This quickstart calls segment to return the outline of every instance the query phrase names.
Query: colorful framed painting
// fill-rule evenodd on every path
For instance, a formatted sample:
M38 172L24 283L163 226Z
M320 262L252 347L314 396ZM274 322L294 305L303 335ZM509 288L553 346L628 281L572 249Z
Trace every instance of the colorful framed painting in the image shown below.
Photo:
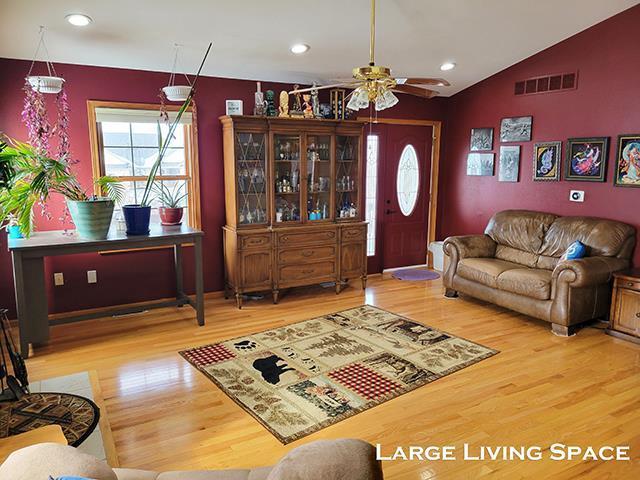
M564 179L569 180L599 182L604 182L606 178L606 172L608 153L609 137L595 137L593 138L572 138L567 140L565 163L565 170Z
M498 182L518 182L520 159L520 146L500 146L499 165L498 169L499 173L498 178Z
M618 138L618 144L615 167L614 185L628 187L640 187L640 134L634 135L620 135Z
M470 138L470 151L488 151L492 150L493 146L493 128L472 128Z
M521 117L514 117L504 118L501 120L500 135L500 142L527 142L531 140L532 130L532 116L523 116Z
M558 141L534 144L533 173L533 181L560 181L560 167L562 142Z

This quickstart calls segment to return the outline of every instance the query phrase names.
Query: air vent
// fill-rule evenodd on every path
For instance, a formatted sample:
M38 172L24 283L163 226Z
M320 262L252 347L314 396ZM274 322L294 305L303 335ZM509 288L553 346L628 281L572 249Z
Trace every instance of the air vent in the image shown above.
M527 95L556 92L559 91L573 90L577 88L577 72L568 72L570 73L556 74L531 78L515 82L514 89L514 94L518 96L523 95Z

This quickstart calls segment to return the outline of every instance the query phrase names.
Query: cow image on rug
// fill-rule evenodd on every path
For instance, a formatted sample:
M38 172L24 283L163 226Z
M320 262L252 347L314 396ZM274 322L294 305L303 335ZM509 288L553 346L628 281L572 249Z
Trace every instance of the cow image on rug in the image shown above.
M498 351L375 307L366 305L215 344L180 351L182 357L203 373L241 407L285 444L321 429L495 355Z

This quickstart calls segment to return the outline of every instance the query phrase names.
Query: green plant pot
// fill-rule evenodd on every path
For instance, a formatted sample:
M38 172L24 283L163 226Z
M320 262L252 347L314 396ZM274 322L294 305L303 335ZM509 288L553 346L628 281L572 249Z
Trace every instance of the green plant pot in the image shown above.
M78 234L81 238L92 240L106 239L110 227L114 208L114 203L111 199L103 198L99 198L95 200L85 201L77 201L67 200L67 204L73 221L76 227Z

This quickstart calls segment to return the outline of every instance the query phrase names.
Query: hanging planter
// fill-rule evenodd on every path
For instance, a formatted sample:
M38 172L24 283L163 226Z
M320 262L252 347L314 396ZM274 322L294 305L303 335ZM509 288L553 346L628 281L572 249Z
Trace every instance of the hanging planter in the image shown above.
M162 92L167 100L173 102L185 102L191 93L192 85L187 75L185 73L186 85L175 85L176 75L176 70L180 45L175 44L175 52L173 64L168 85L162 88Z
M50 60L49 53L44 40L44 27L40 26L40 39L29 70L26 80L34 91L39 93L54 94L60 93L63 87L64 79L61 77L57 76L55 69ZM45 63L49 74L45 76L31 75L35 63L39 52L42 47L46 57Z

